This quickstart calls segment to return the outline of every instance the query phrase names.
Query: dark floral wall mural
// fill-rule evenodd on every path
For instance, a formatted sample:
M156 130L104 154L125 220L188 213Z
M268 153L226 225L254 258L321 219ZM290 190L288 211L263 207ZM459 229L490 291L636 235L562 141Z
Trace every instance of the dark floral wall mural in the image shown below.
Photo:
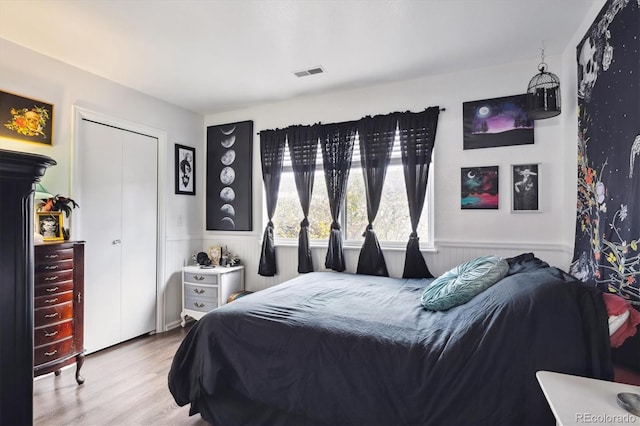
M640 310L640 52L640 0L608 0L577 49L578 73L578 106L579 124L578 147L578 195L575 245L571 273L583 281L596 285L603 291L618 294L629 301Z

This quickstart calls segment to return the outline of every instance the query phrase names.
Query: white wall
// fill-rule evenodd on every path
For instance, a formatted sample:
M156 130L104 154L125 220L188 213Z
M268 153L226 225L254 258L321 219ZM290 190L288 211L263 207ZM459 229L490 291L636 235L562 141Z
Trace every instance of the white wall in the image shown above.
M425 254L432 273L441 273L463 260L479 254L494 253L505 255L533 251L540 257L555 265L566 268L570 259L571 244L564 229L567 219L565 170L570 164L575 170L575 158L569 158L564 146L575 144L575 138L566 138L563 126L563 115L535 123L535 144L463 151L462 102L526 93L529 79L537 73L538 57L527 61L434 76L355 90L331 93L219 114L205 116L205 126L253 119L255 131L298 124L325 123L357 119L363 116L406 110L417 111L436 105L447 108L439 118L435 151L435 235L437 252ZM257 276L257 260L259 256L259 242L265 221L262 188L259 152L259 137L254 136L254 177L253 212L254 231L250 233L206 232L204 246L222 243L239 253L247 265L247 284L250 289L260 289L280 282L295 275L297 262L295 249L284 247L277 248L279 275L271 279ZM460 209L460 167L499 165L500 206L498 210L473 211ZM511 214L510 165L540 162L541 213ZM401 276L405 252L386 251L385 256L392 276ZM561 74L563 64L561 56L546 56L550 71ZM354 271L359 250L347 250L347 271ZM316 270L321 270L326 249L314 249Z
M551 264L567 270L572 257L575 228L577 165L577 95L576 46L607 0L601 0L593 5L562 54L545 58L550 70L560 77L562 93L562 115L535 123L535 144L518 146L471 150L462 150L462 102L525 93L529 79L538 71L539 55L528 61L469 70L349 91L344 91L205 116L205 126L253 119L255 131L298 124L352 120L363 116L405 110L418 111L428 106L438 105L448 109L440 115L435 150L435 226L436 252L424 253L433 274L440 274L460 262L476 256L490 253L508 256L530 251ZM225 244L242 258L247 268L246 277L248 290L257 290L276 284L297 275L297 253L295 248L279 246L277 250L278 276L267 278L257 275L261 234L266 223L259 155L259 138L255 135L253 165L254 191L253 232L224 233L211 231L205 232L203 247ZM498 165L500 169L500 210L468 211L460 210L460 167ZM514 164L540 162L540 184L541 212L536 214L511 214L510 166ZM385 258L391 276L401 276L405 251L385 250ZM355 272L359 250L345 249L347 271ZM326 248L312 248L315 270L323 270Z
M46 147L0 138L0 148L39 153L53 157L59 164L46 172L43 183L52 192L73 196L71 185L71 106L75 104L91 110L166 131L168 136L167 169L169 173L165 176L166 228L164 267L165 322L169 327L179 322L180 300L180 268L193 253L213 245L226 245L244 260L248 290L258 290L296 276L297 250L291 247L277 247L279 275L270 279L257 275L261 235L265 224L258 137L254 137L253 178L253 231L232 233L204 231L204 194L205 172L204 131L206 126L253 119L255 131L292 125L357 119L365 115L408 110L417 111L436 104L448 109L440 115L435 155L436 209L435 234L438 252L426 253L428 265L435 275L443 272L459 262L481 254L493 253L506 256L531 251L548 262L566 269L571 258L575 228L577 117L575 47L605 2L601 0L590 12L561 56L547 56L548 69L561 77L563 110L561 116L536 123L534 145L463 151L462 146L462 102L524 93L529 79L536 73L539 56L528 61L460 72L276 103L203 117L197 115L0 39L0 89L55 104L54 147ZM498 165L500 169L500 209L496 211L461 211L460 206L460 166ZM541 162L541 214L510 214L510 164ZM175 195L173 188L173 143L196 146L198 196ZM386 250L385 254L390 275L401 276L405 252ZM313 248L315 270L322 270L326 248ZM348 271L355 271L359 250L345 251Z
M71 185L72 137L72 104L97 112L164 131L167 135L166 169L170 172L161 177L165 188L165 258L160 260L164 265L163 294L165 301L165 323L173 323L179 318L180 304L180 280L175 272L202 244L202 212L204 180L204 133L202 116L148 96L32 51L0 38L0 89L6 91L54 104L54 124L53 147L0 138L0 148L42 154L52 157L58 164L47 171L42 182L49 192L75 197ZM175 142L196 147L198 196L174 195L173 167ZM81 214L81 205L79 210L71 215Z

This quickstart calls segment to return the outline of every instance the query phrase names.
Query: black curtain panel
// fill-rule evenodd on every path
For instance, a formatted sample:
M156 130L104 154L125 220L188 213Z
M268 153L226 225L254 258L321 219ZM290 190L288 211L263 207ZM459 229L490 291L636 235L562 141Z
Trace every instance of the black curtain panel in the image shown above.
M277 204L279 188L282 170L286 136L286 130L277 129L275 130L266 130L260 132L260 147L263 179L266 196L267 212L269 221L265 229L264 233L258 272L261 276L273 276L277 273L276 266L276 258L272 218Z
M339 222L339 213L345 200L347 183L352 160L353 148L357 131L357 121L335 124L321 125L320 130L320 137L323 159L324 172L332 218L332 222L327 253L325 263L326 268L341 272L346 269L343 252L341 228Z
M314 182L318 142L317 126L303 126L299 125L289 127L287 134L291 160L295 183L304 217L300 225L298 248L298 273L305 273L314 271L309 240L309 224L308 217Z
M379 115L372 117L365 117L358 122L358 128L361 164L363 173L366 196L368 224L363 235L365 239L360 254L357 267L357 273L381 276L389 276L385 261L384 256L373 228L373 224L379 208L386 172L390 161L397 128L397 115L393 114Z
M425 200L429 171L434 144L439 113L439 107L431 107L422 112L416 113L407 112L399 114L398 123L400 136L401 152L412 230L407 246L403 278L433 277L428 268L420 250L417 229Z

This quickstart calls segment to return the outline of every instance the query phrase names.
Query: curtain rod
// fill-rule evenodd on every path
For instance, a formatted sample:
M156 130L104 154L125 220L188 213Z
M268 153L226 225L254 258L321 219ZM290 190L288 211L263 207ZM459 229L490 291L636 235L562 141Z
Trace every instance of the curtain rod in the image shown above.
M441 112L446 111L446 108L444 107L440 107L442 108L439 108L440 113ZM314 123L319 125L323 123L319 122L318 123ZM260 132L257 132L256 135L260 135ZM425 110L427 109L426 107ZM408 110L407 112L409 112Z

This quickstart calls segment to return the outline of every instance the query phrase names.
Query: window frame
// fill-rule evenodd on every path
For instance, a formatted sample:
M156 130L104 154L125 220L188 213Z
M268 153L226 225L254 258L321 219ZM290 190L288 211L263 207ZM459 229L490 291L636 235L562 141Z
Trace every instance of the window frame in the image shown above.
M420 251L435 251L434 231L435 219L435 196L434 192L435 186L435 169L434 165L435 153L433 149L427 185L427 191L425 201L425 206L430 213L426 219L429 221L428 226L428 230L425 242L425 235L420 235ZM346 200L341 209L339 219L343 241L343 248L348 250L355 249L361 250L363 242L362 240L347 240L345 235L346 223ZM379 240L380 247L386 251L405 251L409 238L408 234L407 239L402 241ZM351 165L350 175L356 169L361 173L361 166L358 137L354 144L353 158ZM286 238L274 236L274 240L275 246L298 246L298 238ZM291 164L288 143L285 146L284 159L282 173L293 173L293 168ZM328 239L310 239L310 246L313 248L328 248ZM321 146L319 142L318 147L316 166L316 172L324 172L322 161ZM397 156L391 158L389 165L402 166L402 161L401 157ZM314 189L317 184L326 185L322 179L319 183L317 178L314 183ZM394 141L394 151L400 151L399 145L396 149L395 144L399 144L399 140ZM424 214L421 218L421 222L425 219ZM375 230L375 220L374 222L374 232ZM262 190L264 195L264 186Z

